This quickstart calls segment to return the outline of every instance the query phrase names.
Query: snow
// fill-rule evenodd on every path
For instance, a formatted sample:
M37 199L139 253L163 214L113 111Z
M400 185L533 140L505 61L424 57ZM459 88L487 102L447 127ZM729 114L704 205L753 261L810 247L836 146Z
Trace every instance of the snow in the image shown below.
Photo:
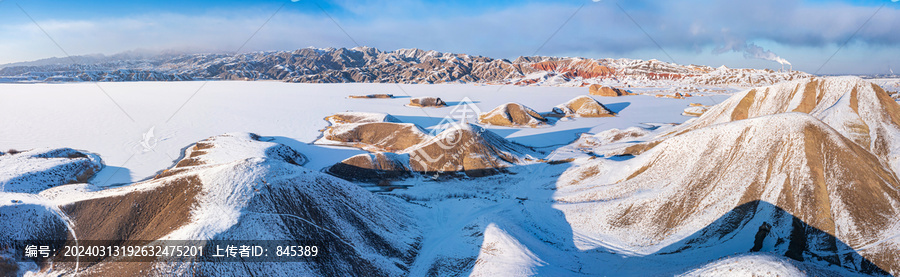
M807 114L794 112L763 116L708 126L666 139L645 153L628 160L580 156L572 168L559 177L554 198L570 223L574 233L586 237L575 242L581 250L610 249L640 257L652 256L685 246L695 250L679 254L685 263L743 252L753 246L754 236L763 220L774 220L772 233L790 234L790 221L785 222L775 205L810 224L821 226L825 216L834 224L834 236L849 245L838 244L837 248L846 247L845 253L852 253L870 245L878 245L889 254L897 241L896 215L900 214L894 182L868 182L859 180L881 177L849 177L886 171L882 169L855 166L875 160L869 155L847 154L853 143L825 123ZM743 202L755 199L771 204L760 204L752 216L745 216L736 231L709 237L697 235L707 229L717 230L717 224ZM815 172L806 166L818 162L828 165L822 181L826 202L820 198L791 196L813 183ZM883 205L882 218L872 219L868 213L853 213L854 198L869 191L886 196L869 200L872 206ZM830 150L824 154L810 155L801 150L811 144ZM762 251L785 253L785 246L769 242ZM828 215L811 215L810 211L818 204L833 212ZM886 222L887 228L865 228L867 221ZM682 218L667 224L666 218ZM627 224L617 222L627 217ZM784 201L786 196L795 200Z
M768 160L771 142L797 143L804 127L810 125L828 128L807 115L798 113L790 113L712 126L669 139L645 153L627 161L613 161L605 159L596 159L568 172L559 178L557 198L566 203L574 203L563 208L569 217L580 218L583 213L594 213L589 217L583 217L584 222L574 224L573 228L580 229L587 233L607 234L622 239L621 246L632 245L635 252L647 254L652 253L673 242L680 240L706 226L732 208L745 189L744 181L766 167L759 164L716 164L722 161L719 157L728 157L729 153L740 154L741 160L762 163ZM648 212L664 208L657 206L676 197L687 189L677 184L688 183L711 168L720 168L727 165L727 175L714 177L710 182L722 185L710 187L705 193L718 196L694 200L699 209L706 208L713 212L690 218L688 225L670 231L675 234L663 240L643 240L648 237L652 237L656 230L646 229L617 228L612 225L616 209L631 204L640 205ZM657 170L645 174L641 180L624 180L636 169L651 165ZM597 167L601 172L588 178L582 178L579 172ZM764 125L779 125L778 129L767 130ZM583 202L604 202L587 205L577 204ZM750 130L753 138L742 138ZM694 152L705 150L704 155L695 155ZM720 192L724 187L728 187L727 192ZM833 130L831 135L838 135Z
M311 144L329 123L323 118L344 111L388 113L403 122L413 123L427 129L439 124L465 96L472 99L477 107L484 111L514 100L541 112L550 111L552 107L578 96L587 94L587 88L483 86L457 84L437 85L357 84L299 84L275 82L212 81L208 82L166 82L31 84L0 84L0 130L16 130L12 132L0 132L0 143L6 148L24 149L68 147L87 150L100 156L106 165L90 182L96 185L105 186L133 182L154 176L158 171L169 166L180 157L183 148L202 139L230 132L248 132L274 137L273 141L287 145L312 158L306 167L318 170L364 152L357 149ZM700 102L711 105L724 100L727 96L698 97L684 100L654 98L647 96L627 96L615 98L599 98L600 102L619 114L616 118L582 118L559 122L548 128L526 130L491 126L487 128L508 139L527 145L540 147L567 144L585 132L595 133L612 128L626 128L648 122L682 122L690 118L678 114L690 102ZM449 108L416 108L403 106L410 101L407 94L413 97L438 96L448 102ZM347 99L361 91L368 93L389 93L400 97L393 99ZM144 135L152 128L155 136L148 141ZM98 84L115 102L98 89Z
M280 144L268 142L269 138L246 133L229 133L201 141L206 145L200 150L186 149L185 157L199 158L203 164L177 168L186 175L199 177L201 190L190 210L190 221L166 235L160 240L246 239L263 240L271 239L305 240L314 239L316 232L341 241L357 255L334 258L352 260L335 263L327 272L351 272L355 270L341 264L360 263L353 259L363 259L385 274L396 275L401 273L400 263L395 255L379 253L378 248L389 245L402 253L409 250L416 236L409 232L415 228L406 214L406 209L390 198L375 195L360 187L335 177L301 167L304 157ZM58 207L80 201L124 195L137 192L150 192L168 184L166 179L154 179L146 182L100 190L91 190L87 184L65 185L49 189L38 194L0 193L0 217L17 219L0 221L0 226L11 225L0 229L0 242L42 235L43 226L58 226L68 220ZM272 273L285 272L296 268L287 263L265 269ZM301 228L297 225L302 226L301 237L283 227ZM226 271L236 270L226 265L209 264ZM176 265L175 272L185 273L184 265ZM284 202L272 203L272 198L288 199ZM203 151L201 156L190 155L194 151ZM317 211L297 211L298 207Z
M352 123L361 123L384 122L398 122L400 121L388 114L383 113L367 112L342 112L335 115L340 118L344 118L348 117L353 118L353 122L344 122L334 117L328 117L327 120L333 125Z
M890 92L894 92L895 93L900 92L900 78L879 78L875 79L868 79L867 81L877 84L890 93Z
M503 118L507 121L512 123L510 127L537 127L546 123L531 115L534 114L540 114L529 107L512 102L508 102L486 113L479 115L482 120L488 118ZM513 121L515 120L510 113L510 106L518 106L528 119L528 121L521 124ZM486 125L490 125L490 123L486 123Z
M683 115L689 115L693 116L697 115L701 115L707 111L709 107L699 106L692 106L684 109Z
M890 116L886 112L892 103L882 103L876 95L876 92L869 83L857 77L846 76L821 79L804 79L740 92L720 105L711 108L692 125L684 125L680 129L696 128L731 121L731 113L752 90L755 95L753 103L747 108L748 117L752 117L793 111L800 106L804 98L804 88L812 81L820 82L817 87L819 93L814 107L808 113L819 119L838 131L844 136L858 142L862 146L872 151L886 161L895 173L900 171L900 126L893 124ZM854 89L857 93L857 112L853 110L851 97ZM860 126L864 126L863 131L859 131Z
M86 174L100 170L102 166L99 156L92 154L85 154L69 148L53 149L39 148L16 154L0 155L0 180L0 192L13 192L36 193L48 188L77 181L74 176Z
M777 257L769 255L743 255L719 260L705 265L681 275L686 277L691 276L803 276L807 275L793 264L789 259L782 257Z
M245 209L254 196L253 190L262 179L272 184L312 184L310 177L332 179L315 172L349 157L365 152L357 149L311 144L329 124L327 116L348 111L372 121L385 121L388 116L427 128L443 128L440 122L468 97L479 110L485 110L513 100L541 112L549 112L555 105L587 93L587 88L449 85L341 84L296 84L272 82L179 82L99 83L115 103L93 84L2 84L0 91L0 129L17 131L0 133L2 146L17 149L50 149L64 147L83 149L101 158L106 166L87 183L59 186L25 197L7 193L3 198L34 199L49 208L74 202L156 189L162 184L155 180L132 185L115 186L149 178L193 152L188 146L213 136L214 146L197 158L212 167L200 166L196 169L204 185L203 197L192 212L193 222L170 234L170 239L206 238L223 234L250 222L267 222L266 215L250 216ZM612 128L627 128L646 122L681 122L689 118L677 114L688 101L641 96L599 100L619 113L618 117L573 119L535 130L484 126L499 136L528 145L542 147L567 144L586 132L598 132ZM437 96L449 102L446 108L406 108L409 98L381 99L349 99L361 91L413 96ZM440 260L441 247L452 245L456 238L447 238L448 244L432 242L443 236L435 232L422 239L428 245L423 251L422 267L414 265L409 272L427 272L431 261ZM285 152L280 145L285 145L303 154L298 163L311 170L300 174L295 169L285 170L285 164L268 162L260 158ZM514 266L528 267L538 261L534 255L501 258ZM479 251L479 244L458 244L460 257L467 260L470 250ZM29 160L14 162L46 173L49 165ZM342 237L355 238L354 245L363 243L351 226L341 226ZM397 186L408 187L431 181L426 178L395 182ZM558 264L560 259L545 256L553 250L544 246L540 260ZM445 229L453 236L456 230L436 222L427 225L429 230ZM401 243L415 237L399 231L390 239ZM380 263L394 264L382 257L372 256L371 251L359 254ZM0 172L16 177L27 171L3 167ZM464 226L471 222L472 216L461 214L458 222ZM414 218L425 218L434 211L416 210ZM489 239L502 235L507 229L491 229ZM491 191L506 183L505 179L486 187ZM264 230L245 228L249 234L264 235ZM501 239L510 243L528 231ZM446 212L456 213L463 210L453 204ZM379 202L360 206L391 207ZM528 246L533 247L540 241L526 238ZM355 192L354 199L374 199ZM393 197L379 197L380 201L397 202ZM512 203L501 210L514 210L517 204ZM244 132L259 134L262 141L252 141L255 136ZM641 112L648 110L665 110L671 113ZM705 99L712 103L719 96ZM343 187L355 185L341 181ZM423 187L433 189L434 183ZM280 172L277 177L270 172Z
M704 164L703 155L665 156L667 148L689 153L713 145L742 145L747 160L762 160L771 141L797 142L804 127L820 127L831 141L840 134L816 118L838 118L823 112L815 118L804 114L780 115L721 124L711 124L664 142L645 153L630 158L608 154L638 142L647 142L678 129L675 123L704 124L732 102L726 94L676 99L649 96L593 97L618 115L616 117L562 119L542 128L515 128L461 124L454 127L474 132L483 127L505 139L538 148L528 154L545 154L547 160L570 162L550 163L524 162L510 168L510 173L484 177L435 180L422 176L390 181L390 186L404 188L377 194L318 171L364 151L353 148L313 144L325 128L348 124L324 119L344 111L370 122L397 121L416 124L427 130L444 129L442 118L452 115L466 97L482 111L513 101L543 113L572 98L587 94L587 88L498 86L483 85L307 84L219 81L166 83L100 83L115 104L92 84L0 84L0 130L16 130L0 133L2 146L18 149L49 149L68 147L92 152L107 165L87 184L61 185L33 194L0 192L0 213L11 206L34 204L35 213L53 212L52 208L77 201L152 190L163 184L157 180L113 187L151 177L198 150L188 147L197 142L212 144L196 157L204 164L188 167L188 174L197 174L203 185L198 202L192 209L190 222L166 236L171 239L197 239L215 237L283 238L288 234L278 226L299 226L353 247L349 251L390 275L468 275L477 276L522 275L567 276L600 275L636 276L685 274L689 276L741 274L800 275L853 274L843 269L812 262L798 262L768 253L745 254L762 219L740 223L747 226L729 238L712 239L698 244L701 249L662 255L659 251L686 244L683 240L719 217L740 194L721 187L709 188L710 195L725 195L696 200L701 208L694 218L664 239L650 237L652 231L609 227L613 211L628 203L647 203L675 196L681 190L669 184L692 179L691 172L659 170L646 182L627 187L617 183L650 162L669 161L663 168L677 168L677 164ZM53 172L55 162L0 155L0 176L18 176L28 172ZM298 216L302 211L283 212L287 206L263 201L274 194L269 189L310 200L307 207L329 219L324 221ZM365 231L372 231L389 244L416 253L411 261L380 254ZM436 96L448 102L448 108L407 108L409 97ZM701 118L680 115L690 103L717 105ZM349 99L361 92L395 94L395 99ZM737 166L730 177L759 173L753 163ZM279 263L266 271L278 273L312 270ZM771 183L783 183L789 175L774 171ZM780 192L775 187L761 193L765 199L775 199ZM842 106L847 99L829 96L823 99ZM844 214L836 214L836 225L848 225ZM758 131L739 142L742 129ZM722 147L707 155L718 155L734 149ZM759 214L776 213L772 208L759 208ZM500 151L526 152L517 147ZM444 132L423 143L449 135ZM34 169L12 169L8 164ZM900 229L898 221L887 232ZM860 99L860 108L872 104ZM582 171L593 172L587 177L578 175ZM132 117L125 116L115 102ZM651 65L666 66L656 60ZM484 139L500 141L489 135Z
M537 275L536 268L547 265L547 264L520 242L512 235L495 224L491 223L485 228L484 233L485 238L480 249L475 267L473 271L478 273L473 276L499 276L503 275L526 276Z

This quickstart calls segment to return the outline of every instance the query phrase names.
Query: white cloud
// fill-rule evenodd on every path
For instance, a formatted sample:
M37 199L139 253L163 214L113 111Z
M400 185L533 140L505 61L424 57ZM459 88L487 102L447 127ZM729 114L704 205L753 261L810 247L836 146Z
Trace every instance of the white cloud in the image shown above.
M724 3L710 0L693 0L688 3L669 1L652 3L620 2L624 9L660 44L683 63L705 60L725 59L726 55L714 55L726 51L738 51L748 57L787 62L784 58L751 42L764 41L786 47L830 47L844 42L875 10L871 7L857 7L842 3L829 3L812 6L806 2L769 0ZM578 5L530 3L481 11L452 11L439 4L430 7L419 1L404 0L402 5L380 0L370 0L355 4L336 2L337 7L349 7L342 12L333 12L336 21L360 44L388 50L400 48L418 48L508 58L532 54L577 9ZM84 20L37 20L69 54L114 53L135 49L174 49L234 51L271 15L271 10L241 11L201 15L165 14L149 14L127 18L108 18ZM585 55L599 57L634 57L635 53L656 53L655 58L666 59L653 42L613 4L603 3L596 5L585 5L541 50L537 55ZM318 47L355 47L354 43L310 2L302 1L287 6L247 44L244 50L290 50L311 45ZM1 63L36 59L63 55L29 20L0 26ZM886 6L854 39L844 52L853 52L856 44L900 50L900 37L893 34L900 26L900 11ZM796 63L815 59L797 56L793 51L790 58L798 69L820 66Z

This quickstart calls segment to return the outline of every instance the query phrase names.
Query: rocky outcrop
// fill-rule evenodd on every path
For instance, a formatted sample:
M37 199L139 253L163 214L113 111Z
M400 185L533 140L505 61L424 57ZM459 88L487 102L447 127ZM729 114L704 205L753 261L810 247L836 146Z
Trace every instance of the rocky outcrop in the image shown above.
M518 103L511 103L513 102L501 105L486 113L479 115L479 122L482 124L511 127L539 127L548 125L548 120L536 111L528 107Z
M616 114L594 99L588 96L579 96L565 103L559 105L553 108L552 114L557 116L574 117L611 117L616 115Z
M433 175L456 176L482 176L495 174L503 171L507 167L537 161L533 157L538 155L533 149L511 142L488 130L474 125L467 124L463 125L455 125L419 144L395 153L382 153L360 154L347 159L331 167L328 171L340 177L355 180L377 180L382 177L408 176L414 173Z
M335 125L357 123L391 122L400 123L398 119L388 114L383 113L363 112L340 112L325 118L330 124Z
M391 94L370 94L366 95L350 95L349 98L364 99L386 99L393 98L395 97Z
M444 107L448 105L442 100L438 97L417 97L415 98L411 98L410 101L409 106L418 107Z
M698 117L704 114L709 108L709 106L697 103L692 103L688 106L690 107L685 108L682 114L681 115Z
M344 124L332 126L326 129L323 133L322 139L316 141L317 144L327 144L340 145L360 148L365 150L376 151L398 151L406 149L425 140L428 136L419 126L409 123L379 122Z
M594 84L589 87L589 94L594 95L608 97L614 97L628 95L633 95L630 92L622 89L615 88L610 86L606 86Z
M324 118L331 124L323 130L322 137L314 142L316 144L349 146L371 151L400 151L425 140L430 137L418 126L410 123L403 123L393 116L382 113L356 112L342 112Z

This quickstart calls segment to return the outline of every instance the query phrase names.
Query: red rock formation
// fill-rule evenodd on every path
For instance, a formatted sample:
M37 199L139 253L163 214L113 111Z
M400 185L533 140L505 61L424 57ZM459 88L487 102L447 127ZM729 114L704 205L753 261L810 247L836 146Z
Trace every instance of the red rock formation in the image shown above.
M606 66L600 64L593 60L584 60L566 59L568 60L546 61L531 64L531 68L542 71L553 71L561 73L565 77L570 79L577 77L587 78L608 77L615 74L615 70Z

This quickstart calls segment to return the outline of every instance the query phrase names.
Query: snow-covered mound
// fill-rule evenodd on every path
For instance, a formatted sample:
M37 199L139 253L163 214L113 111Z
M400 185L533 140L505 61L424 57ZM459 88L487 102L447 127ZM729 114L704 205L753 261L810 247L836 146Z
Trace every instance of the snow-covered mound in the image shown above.
M411 98L408 105L414 107L444 107L448 105L440 98L438 97L417 97L415 98Z
M510 102L499 106L486 113L479 115L479 122L483 124L512 127L538 127L547 125L547 119L534 110L521 104Z
M377 154L361 154L347 159L333 166L329 170L332 174L351 179L372 179L372 176L397 175L407 175L403 172L392 173L383 171L406 171L431 174L450 174L463 173L469 176L480 176L494 174L509 166L528 163L536 160L537 153L531 148L511 142L488 130L471 124L455 124L449 128L421 143L399 152L395 155Z
M70 183L82 183L86 181L102 168L101 159L96 155L82 152L67 148L58 149L36 149L12 154L8 153L0 156L0 192L10 192L37 193L48 188Z
M340 145L360 148L365 150L374 151L398 151L406 149L423 141L429 137L419 126L409 123L378 122L378 123L345 124L333 126L326 129L323 133L323 137L314 143L321 144Z
M328 168L328 172L340 177L352 180L361 181L376 182L384 180L389 180L411 176L412 172L409 165L409 155L399 154L388 152L374 152L376 153L361 154L350 157Z
M422 142L430 137L419 126L409 123L402 123L392 116L386 114L372 113L340 113L325 118L332 124L323 131L322 137L315 142L316 144L337 145L355 147L370 151L400 151Z
M424 172L440 171L444 172L459 171L469 172L486 170L491 171L495 169L522 163L532 160L536 152L528 147L511 142L487 129L471 124L458 124L443 131L434 137L404 152L411 155L410 168L415 171Z
M594 84L589 87L589 95L595 95L609 97L615 97L628 95L632 95L634 94L626 90L613 87L609 86L602 86L598 84Z
M359 99L385 99L394 98L393 94L369 94L365 95L352 95L348 96L348 98Z
M824 266L817 266L792 260L781 256L768 254L744 254L715 261L704 265L680 275L685 277L696 276L809 276L845 276L852 275L867 276L862 274L858 274Z
M65 216L71 219L78 240L290 240L300 242L316 242L325 256L299 263L255 263L249 262L197 263L189 261L171 263L134 263L122 264L105 261L81 269L82 273L160 275L199 273L203 275L267 275L304 274L322 276L347 275L402 275L415 251L415 226L405 209L392 198L377 196L358 186L328 175L301 167L305 159L299 154L281 144L266 142L266 138L246 133L235 133L210 138L187 148L183 159L173 167L150 180L116 188L94 191L86 185L60 186L41 193L46 200L60 206ZM75 274L71 265L56 265L54 270L67 274Z
M798 260L820 262L866 272L878 272L879 268L896 275L900 271L900 226L900 180L878 157L818 119L805 113L784 113L708 126L668 138L643 154L626 161L592 159L568 171L559 179L556 200L567 204L559 205L575 232L610 239L603 244L635 249L641 253L687 253L696 250L710 258L752 251L779 253Z
M685 108L682 114L682 115L689 116L693 116L698 117L703 115L709 108L709 106L704 105L700 104L692 103L689 107Z
M767 115L789 112L803 112L814 116L889 164L894 172L900 172L900 105L893 101L881 87L857 77L833 77L829 78L812 78L752 89L737 94L720 104L710 109L695 121L677 129L672 133L679 133L720 123Z
M71 230L67 223L67 219L56 206L51 204L34 194L28 193L18 193L0 192L0 276L22 276L28 271L36 271L39 267L33 262L22 262L17 259L22 253L15 246L24 241L64 241L69 235ZM55 243L52 247L62 247Z
M615 116L616 114L594 99L588 96L579 96L568 101L553 108L552 112L554 115L570 117L578 116L579 117L608 117Z
M212 165L232 162L241 159L245 159L248 157L261 157L276 158L286 162L300 166L307 162L307 158L289 147L278 143L263 141L258 135L250 133L237 133L211 137L196 143L192 146L187 148L184 153L183 158L177 162L175 166L160 173L156 178L167 176L204 165Z
M333 125L357 123L365 123L386 122L391 122L398 123L402 122L395 117L385 113L363 112L341 112L327 117L324 119Z
M603 150L609 148L618 148L615 144L624 143L650 135L652 132L648 128L636 127L631 127L624 130L616 129L611 129L595 134L582 134L576 141L568 146L587 152L603 153Z
M36 195L28 193L16 193L0 192L0 228L0 257L7 255L11 257L11 253L4 253L7 249L2 249L2 246L10 245L15 241L39 239L60 240L65 240L69 232L65 219L58 208Z

